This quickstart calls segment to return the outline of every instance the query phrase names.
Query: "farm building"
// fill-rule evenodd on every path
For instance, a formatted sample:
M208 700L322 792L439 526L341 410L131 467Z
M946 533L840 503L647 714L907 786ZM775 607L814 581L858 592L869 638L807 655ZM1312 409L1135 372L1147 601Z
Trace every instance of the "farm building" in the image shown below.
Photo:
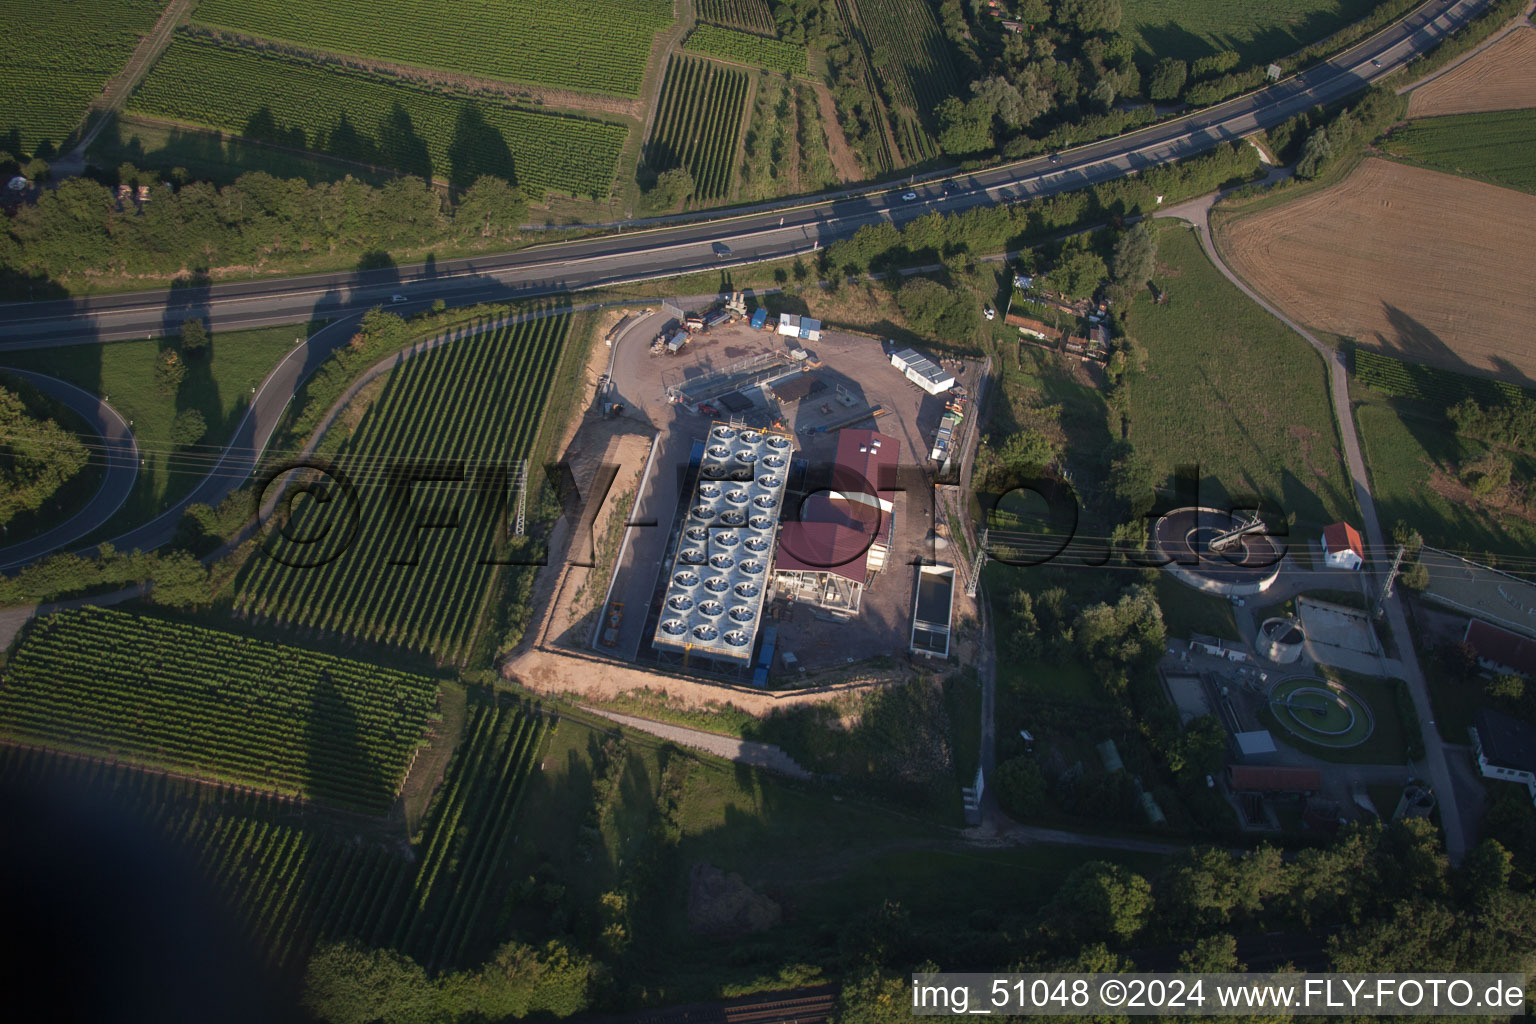
M1536 803L1536 726L1493 710L1484 708L1478 710L1475 721L1477 761L1481 774L1486 777L1524 784Z
M1323 542L1325 563L1328 567L1350 570L1358 570L1363 563L1364 551L1360 535L1356 529L1347 523L1339 522L1326 527L1323 534Z
M920 566L915 598L913 622L909 648L912 653L928 657L948 658L951 629L955 571L951 565L924 565Z
M821 332L821 324L819 320L794 314L782 313L779 319L778 333L783 336L794 337L814 342L820 340Z
M1483 667L1497 672L1512 673L1527 677L1536 677L1536 642L1480 620L1474 619L1469 621L1464 637L1464 642L1475 651L1479 662Z
M956 381L953 375L943 370L937 363L909 348L892 352L890 358L892 365L903 372L906 377L930 394L941 394L954 386Z
M1049 342L1054 342L1060 338L1060 331L1042 321L1022 316L1018 314L1010 313L1005 316L1005 323L1018 329L1021 334L1028 335Z
M899 459L900 443L873 430L841 430L830 480L801 504L798 519L783 524L774 558L774 584L778 594L816 605L833 614L850 617L858 613L863 591L884 566L893 539L895 470Z

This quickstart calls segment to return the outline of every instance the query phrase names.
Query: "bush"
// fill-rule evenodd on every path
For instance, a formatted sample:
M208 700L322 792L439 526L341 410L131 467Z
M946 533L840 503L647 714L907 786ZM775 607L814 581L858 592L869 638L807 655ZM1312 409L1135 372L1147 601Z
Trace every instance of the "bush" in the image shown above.
M1153 100L1176 100L1184 87L1188 76L1188 66L1185 61L1168 58L1159 61L1155 67L1148 84L1148 95Z
M1028 755L1020 755L998 765L992 778L998 799L1004 810L1016 818L1025 819L1034 817L1045 809L1047 788L1045 777L1033 757Z
M207 429L206 422L202 414L195 409L187 409L178 413L174 418L171 429L171 439L177 447L186 447L194 445L206 435Z

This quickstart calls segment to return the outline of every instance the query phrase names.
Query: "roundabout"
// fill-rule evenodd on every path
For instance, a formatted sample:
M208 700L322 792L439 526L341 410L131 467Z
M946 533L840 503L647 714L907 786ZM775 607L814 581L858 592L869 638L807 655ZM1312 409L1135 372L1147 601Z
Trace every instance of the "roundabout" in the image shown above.
M1296 677L1278 682L1269 693L1268 708L1278 724L1297 738L1313 744L1341 749L1357 746L1368 740L1374 731L1374 720L1369 704L1340 683L1313 677Z

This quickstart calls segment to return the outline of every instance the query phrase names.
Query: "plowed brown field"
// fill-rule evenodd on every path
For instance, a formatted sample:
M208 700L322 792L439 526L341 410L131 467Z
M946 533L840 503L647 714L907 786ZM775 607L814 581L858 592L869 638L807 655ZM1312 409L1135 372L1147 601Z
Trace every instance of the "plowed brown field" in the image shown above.
M1415 361L1464 371L1503 376L1536 378L1536 265L1536 196L1378 159L1367 159L1342 183L1232 222L1221 229L1217 240L1227 261L1251 284L1303 324Z
M1481 52L1432 81L1414 90L1410 95L1408 116L1417 117L1536 107L1536 29L1527 25L1516 28Z

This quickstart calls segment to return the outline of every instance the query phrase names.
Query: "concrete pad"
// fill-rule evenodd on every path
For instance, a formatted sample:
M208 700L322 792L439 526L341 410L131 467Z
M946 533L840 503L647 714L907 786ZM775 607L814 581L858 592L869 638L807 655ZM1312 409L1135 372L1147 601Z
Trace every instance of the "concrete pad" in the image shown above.
M1179 711L1181 722L1185 724L1197 718L1213 713L1203 685L1199 677L1192 675L1167 675L1165 680L1169 693Z
M1297 606L1309 646L1318 644L1366 654L1377 654L1381 649L1373 624L1365 612L1339 605L1298 597Z

